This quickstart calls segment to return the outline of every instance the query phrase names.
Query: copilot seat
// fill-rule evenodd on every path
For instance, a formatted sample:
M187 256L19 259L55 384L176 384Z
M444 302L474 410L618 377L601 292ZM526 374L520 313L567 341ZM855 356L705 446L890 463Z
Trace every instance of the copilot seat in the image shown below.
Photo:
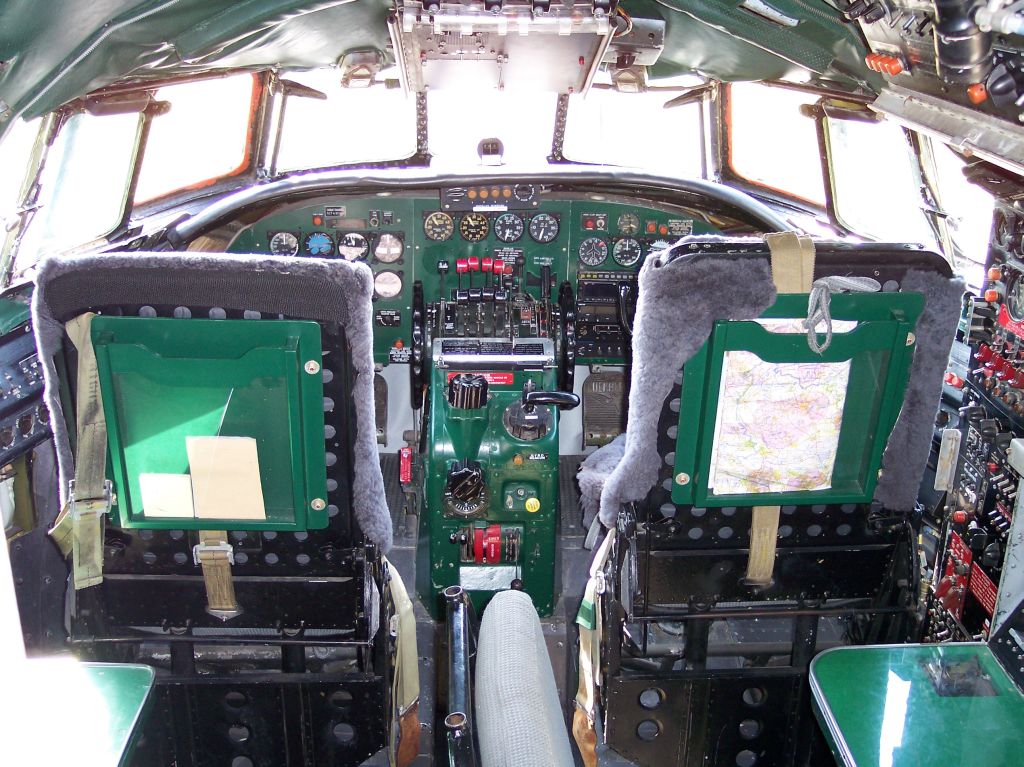
M584 676L577 699L577 733L606 739L609 747L640 765L699 762L784 765L813 763L829 751L810 714L807 666L818 650L868 641L901 641L913 627L917 594L915 550L910 521L929 449L944 367L956 324L962 287L941 258L911 246L816 243L788 234L757 240L685 238L641 269L626 438L584 462L584 501L606 527L579 618Z

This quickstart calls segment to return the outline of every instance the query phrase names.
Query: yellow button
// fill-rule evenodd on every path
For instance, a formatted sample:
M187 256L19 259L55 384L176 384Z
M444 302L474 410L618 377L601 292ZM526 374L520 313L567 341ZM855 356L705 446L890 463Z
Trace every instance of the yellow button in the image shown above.
M534 497L530 497L525 503L525 507L527 512L531 513L535 513L540 510L541 504L539 500Z

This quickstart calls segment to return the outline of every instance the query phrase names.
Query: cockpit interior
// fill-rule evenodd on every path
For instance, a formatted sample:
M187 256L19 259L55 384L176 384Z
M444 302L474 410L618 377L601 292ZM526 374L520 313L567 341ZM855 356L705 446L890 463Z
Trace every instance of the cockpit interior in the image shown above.
M1012 0L292 0L0 1L0 515L0 763L126 767L872 767L1020 765L1024 712L1024 518L1015 515L1024 454L1024 9Z

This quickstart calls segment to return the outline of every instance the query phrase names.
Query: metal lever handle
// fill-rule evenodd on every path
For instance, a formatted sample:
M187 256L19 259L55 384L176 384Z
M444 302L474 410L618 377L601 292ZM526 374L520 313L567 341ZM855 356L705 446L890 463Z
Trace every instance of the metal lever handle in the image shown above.
M556 405L559 409L568 410L576 408L580 403L580 397L572 392L552 391L535 391L524 391L522 399L524 410L531 412L536 405Z
M632 338L633 332L633 323L628 311L628 302L632 292L630 284L626 282L620 282L617 287L618 301L618 307L620 320L626 335Z

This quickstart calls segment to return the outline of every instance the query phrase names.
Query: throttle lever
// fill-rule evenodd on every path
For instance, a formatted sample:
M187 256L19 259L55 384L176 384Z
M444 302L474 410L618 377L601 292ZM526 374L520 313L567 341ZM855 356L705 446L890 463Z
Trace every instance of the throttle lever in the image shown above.
M628 312L628 302L632 292L631 284L627 282L619 282L617 287L618 299L618 309L622 326L627 336L632 337L633 333L633 324Z

